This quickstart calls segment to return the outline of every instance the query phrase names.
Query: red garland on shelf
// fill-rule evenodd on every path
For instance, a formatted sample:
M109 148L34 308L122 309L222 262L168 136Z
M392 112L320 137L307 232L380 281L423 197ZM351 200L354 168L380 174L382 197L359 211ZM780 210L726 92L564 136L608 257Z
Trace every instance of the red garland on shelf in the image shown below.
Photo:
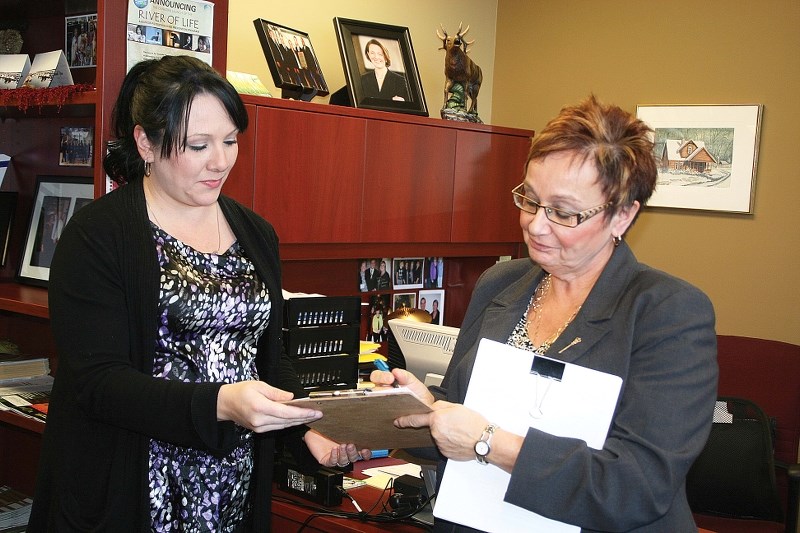
M69 98L75 94L94 90L94 86L90 84L76 84L72 85L62 86L51 88L38 88L22 87L15 89L0 89L0 106L16 105L21 111L26 112L29 107L36 106L41 107L47 105L56 105L59 111Z

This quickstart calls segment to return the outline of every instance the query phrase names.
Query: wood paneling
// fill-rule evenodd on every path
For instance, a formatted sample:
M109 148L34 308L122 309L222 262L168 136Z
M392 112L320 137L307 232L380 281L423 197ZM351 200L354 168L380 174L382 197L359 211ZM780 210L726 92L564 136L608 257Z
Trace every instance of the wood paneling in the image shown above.
M359 119L260 107L257 116L257 137L254 200L254 209L272 223L283 243L342 242L358 242L361 217L361 190L363 179L365 122Z
M369 121L367 128L367 155L364 191L364 212L361 236L363 242L449 242L453 193L453 161L455 156L456 132L452 129L404 124L385 121Z
M458 148L455 160L452 236L452 242L512 242L521 240L518 209L512 204L511 189L523 180L523 169L530 143L529 138L520 136L498 135L488 135L477 132L458 131Z

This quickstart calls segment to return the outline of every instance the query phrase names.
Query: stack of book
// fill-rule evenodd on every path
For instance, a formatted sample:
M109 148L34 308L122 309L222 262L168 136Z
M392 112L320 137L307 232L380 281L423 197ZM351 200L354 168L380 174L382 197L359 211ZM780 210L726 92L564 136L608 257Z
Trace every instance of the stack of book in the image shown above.
M7 486L0 486L0 531L4 532L19 531L24 531L29 520L32 503L32 499L24 494Z
M0 382L8 380L31 378L37 376L46 375L50 373L49 359L45 357L34 357L22 355L6 354L0 354Z
M0 357L0 411L7 411L43 422L45 421L52 388L53 377L49 375L50 369L48 358L3 354Z

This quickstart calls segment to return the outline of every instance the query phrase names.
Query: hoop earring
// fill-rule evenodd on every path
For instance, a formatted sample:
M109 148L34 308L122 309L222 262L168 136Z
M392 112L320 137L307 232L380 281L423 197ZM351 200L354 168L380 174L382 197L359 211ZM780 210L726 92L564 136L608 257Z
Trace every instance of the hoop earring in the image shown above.
M615 247L618 247L622 241L622 236L612 236L612 240L614 244Z
M151 162L145 161L144 166L144 174L146 177L150 177L151 173Z

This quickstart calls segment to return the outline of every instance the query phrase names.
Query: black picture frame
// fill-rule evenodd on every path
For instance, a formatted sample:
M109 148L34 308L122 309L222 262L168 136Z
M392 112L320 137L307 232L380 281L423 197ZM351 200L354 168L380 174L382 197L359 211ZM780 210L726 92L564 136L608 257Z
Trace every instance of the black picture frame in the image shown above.
M353 107L428 116L428 111L411 40L409 29L406 27L335 17L334 24L341 54L347 86L345 87L349 103ZM372 42L377 42L384 55L388 54L387 71L383 86L398 94L402 89L402 83L397 76L405 79L408 99L398 100L392 98L404 98L402 94L391 95L381 88L382 95L376 96L378 88L373 68L365 52ZM342 103L343 97L337 92L338 98L331 97L331 103ZM393 80L389 84L386 80Z
M56 176L37 176L36 186L28 229L18 272L18 280L23 283L47 287L52 256L61 233L67 222L75 212L93 200L94 186L92 177Z
M18 192L6 191L0 192L0 267L4 267L7 261L14 216L17 204L18 196Z
M324 96L330 93L311 41L307 33L262 19L255 19L253 22L257 33L273 79L274 85L282 91L281 98L290 98L309 101L316 96ZM295 42L295 47L293 51L287 46L287 42ZM297 46L302 43L302 47Z

